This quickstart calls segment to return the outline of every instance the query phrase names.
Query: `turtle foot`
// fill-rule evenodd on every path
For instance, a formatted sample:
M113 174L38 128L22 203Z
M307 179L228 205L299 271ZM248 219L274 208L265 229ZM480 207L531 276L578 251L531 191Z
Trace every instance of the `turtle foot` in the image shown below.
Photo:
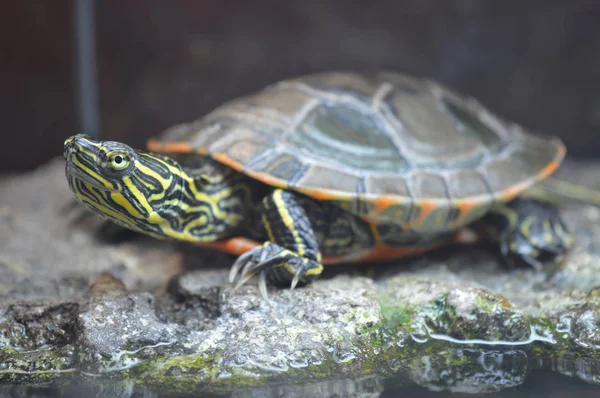
M561 266L565 260L567 254L573 245L573 237L561 219L558 211L554 206L537 201L520 199L508 204L515 212L512 223L503 232L500 237L500 248L502 254L509 264L514 265L527 264L540 271L550 271L555 270Z
M289 284L292 289L300 284L302 285L309 282L319 275L322 271L322 265L315 260L301 256L297 253L291 251L271 242L266 242L260 247L255 248L243 254L236 260L231 269L229 279L232 284L238 278L235 289L240 287L255 275L259 276L258 286L262 296L268 300L267 289L267 282L276 285L285 285Z

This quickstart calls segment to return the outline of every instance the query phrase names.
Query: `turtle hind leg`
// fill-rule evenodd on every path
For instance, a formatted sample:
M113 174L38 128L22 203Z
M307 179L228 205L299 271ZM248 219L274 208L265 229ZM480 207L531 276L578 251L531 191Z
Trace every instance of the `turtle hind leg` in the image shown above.
M556 207L551 204L533 199L518 198L508 203L499 205L481 220L481 224L488 233L499 245L502 256L509 265L529 265L539 270L551 271L562 265L568 252L573 245L573 237L563 222Z
M305 284L311 281L321 274L323 268L321 255L316 237L313 231L309 217L297 198L298 194L280 189L276 189L263 199L260 211L263 224L269 238L263 245L250 250L239 257L232 267L229 280L233 283L238 276L237 288L255 275L259 276L259 287L262 295L266 297L266 284L283 285L294 287L299 284Z

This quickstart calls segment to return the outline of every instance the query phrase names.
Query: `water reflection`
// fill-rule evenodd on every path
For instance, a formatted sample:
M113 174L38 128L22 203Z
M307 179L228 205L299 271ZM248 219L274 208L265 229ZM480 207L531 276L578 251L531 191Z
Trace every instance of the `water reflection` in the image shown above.
M583 358L569 358L553 359L529 358L524 350L493 351L470 348L463 348L419 357L396 373L385 378L375 376L289 384L283 383L272 383L264 387L221 392L191 391L187 393L173 393L166 385L164 390L158 391L141 386L104 379L76 383L69 386L48 386L41 388L18 386L0 388L0 397L120 397L125 398L134 397L155 398L162 397L185 398L198 396L207 397L332 397L341 398L346 397L383 398L416 396L430 398L442 397L465 398L487 397L502 398L558 398L574 396L581 398L600 397L600 386L586 383L582 380L598 383L600 362Z
M541 366L543 368L548 368L567 376L578 378L588 383L593 384L600 385L600 360L592 358L553 358L555 359L540 360ZM597 394L600 396L600 389Z
M491 392L517 386L523 383L529 371L527 354L523 350L491 351L476 349L451 349L434 354L420 357L409 367L410 379L415 383L434 391L447 391L473 393L478 392Z

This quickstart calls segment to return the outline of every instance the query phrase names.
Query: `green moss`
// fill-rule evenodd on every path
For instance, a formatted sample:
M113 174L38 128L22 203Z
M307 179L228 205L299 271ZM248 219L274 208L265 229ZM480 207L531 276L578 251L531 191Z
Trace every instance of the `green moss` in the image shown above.
M409 305L400 303L392 303L388 301L381 301L380 304L382 314L386 323L388 327L393 328L407 328L410 322L413 318L414 311Z
M490 313L496 311L498 307L498 303L491 299L485 295L480 295L476 296L476 303L480 310Z
M12 344L11 340L2 336L0 336L0 352L5 353L13 353L18 351L15 348Z
M415 310L412 306L396 297L395 289L390 288L388 289L384 289L379 295L378 300L385 327L392 329L401 329L406 330L410 328L410 323L414 317Z
M510 303L505 297L493 294L485 290L481 290L475 299L477 305L480 310L484 312L491 313L501 310L507 309L511 307Z
M245 365L238 367L220 365L218 358L203 357L191 355L167 358L157 358L137 366L129 370L120 372L121 378L129 378L137 384L142 384L159 390L173 392L191 392L196 391L220 393L227 393L239 388L256 387L283 380L326 380L338 377L342 374L353 374L362 376L373 373L377 363L376 357L368 354L347 363L338 363L333 358L328 356L320 363L309 364L305 367L296 368L290 367L285 371L271 371L261 368ZM363 358L369 359L366 363Z
M237 386L260 386L266 382L266 378L258 373L252 373L245 369L232 367L220 367L218 358L194 355L185 355L174 357L157 357L124 371L116 372L122 377L130 379L136 383L151 386L158 390L173 392L191 392L200 390L217 392L222 391L228 391Z

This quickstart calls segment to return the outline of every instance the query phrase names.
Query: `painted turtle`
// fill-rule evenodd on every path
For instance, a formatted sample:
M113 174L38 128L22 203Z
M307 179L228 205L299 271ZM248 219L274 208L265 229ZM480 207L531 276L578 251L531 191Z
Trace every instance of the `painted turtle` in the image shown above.
M238 286L258 274L261 293L266 296L266 283L295 285L309 282L322 272L322 264L382 260L417 254L460 238L463 227L470 226L496 241L506 259L528 263L536 267L563 261L573 239L561 220L555 206L542 200L548 192L557 193L553 183L536 192L535 188L558 168L565 154L565 146L556 138L536 137L519 126L500 119L473 99L463 97L438 83L401 74L384 72L370 76L341 72L329 72L293 78L269 86L259 92L228 102L196 121L173 127L148 144L149 152L140 151L115 141L97 142L79 134L65 140L66 173L70 187L80 203L96 213L130 229L156 237L201 243L239 255L231 270L232 283L239 276Z

